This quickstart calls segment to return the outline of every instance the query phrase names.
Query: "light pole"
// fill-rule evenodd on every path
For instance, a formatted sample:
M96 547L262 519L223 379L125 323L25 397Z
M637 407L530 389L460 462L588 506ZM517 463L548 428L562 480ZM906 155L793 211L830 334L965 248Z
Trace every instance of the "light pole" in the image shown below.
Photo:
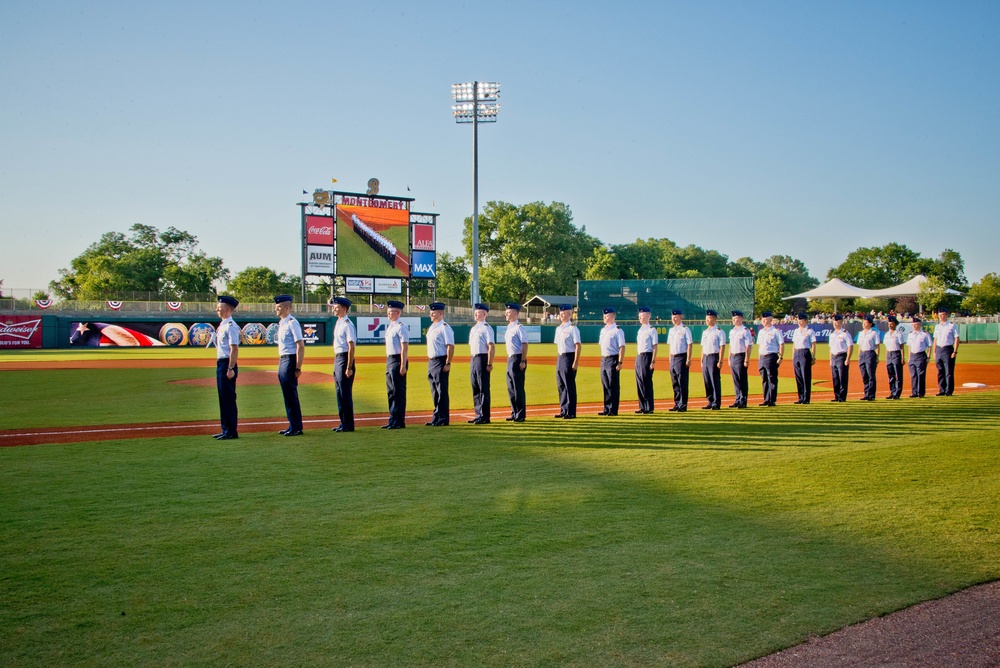
M472 82L452 85L452 96L456 103L452 108L454 117L457 123L473 123L473 153L474 207L472 241L472 260L473 268L471 290L471 302L474 304L480 301L479 286L478 179L478 123L483 122L496 122L500 107L498 103L500 84L495 82Z

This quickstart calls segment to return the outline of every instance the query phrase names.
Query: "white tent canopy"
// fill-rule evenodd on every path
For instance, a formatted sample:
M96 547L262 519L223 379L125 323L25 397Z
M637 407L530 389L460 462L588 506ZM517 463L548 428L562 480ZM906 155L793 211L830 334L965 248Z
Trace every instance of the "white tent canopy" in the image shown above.
M800 298L813 299L863 298L870 297L872 291L863 289L846 283L837 278L835 278L822 285L806 292L786 297L782 299L788 300Z
M927 280L926 276L921 274L899 285L879 290L868 291L870 297L886 298L907 297L917 297L923 285ZM950 295L959 295L963 293L951 289L945 291Z

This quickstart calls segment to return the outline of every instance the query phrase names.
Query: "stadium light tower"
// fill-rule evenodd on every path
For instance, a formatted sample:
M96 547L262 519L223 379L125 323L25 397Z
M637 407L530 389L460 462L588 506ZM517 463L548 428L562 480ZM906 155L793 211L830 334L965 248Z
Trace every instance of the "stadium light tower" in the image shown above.
M478 188L478 124L482 122L495 123L501 106L497 102L499 96L500 84L495 82L473 82L452 84L452 96L456 103L452 108L454 117L457 123L473 123L473 155L474 207L472 239L473 244L472 253L473 268L471 290L471 299L472 305L480 301L479 288Z

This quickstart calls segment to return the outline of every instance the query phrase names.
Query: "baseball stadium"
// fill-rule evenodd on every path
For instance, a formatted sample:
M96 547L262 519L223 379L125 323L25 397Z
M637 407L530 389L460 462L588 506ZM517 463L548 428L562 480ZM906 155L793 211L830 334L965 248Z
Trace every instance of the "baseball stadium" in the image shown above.
M622 414L601 417L600 349L585 341L578 376L578 420L553 420L558 404L552 336L531 344L526 377L528 420L508 423L500 344L490 425L473 425L468 348L459 336L451 376L451 427L424 428L432 411L424 343L409 346L407 429L386 433L385 347L359 345L354 392L357 431L339 434L329 345L307 345L299 388L305 434L289 440L276 433L287 425L276 373L278 359L266 319L242 332L238 387L240 439L216 442L219 411L210 331L182 323L145 329L106 321L104 327L73 321L57 330L76 347L0 351L4 411L0 430L3 604L0 608L0 665L285 665L361 665L508 666L513 665L734 666L836 631L1000 578L1000 348L994 343L961 345L954 396L884 402L886 371L879 367L880 401L862 403L859 373L851 374L848 403L832 403L828 346L819 343L811 406L796 405L791 365L781 365L777 406L758 409L761 381L752 374L750 409L672 413L668 360L659 361L654 378L656 413L639 416L630 349L622 376ZM705 404L696 343L690 388L692 409ZM983 618L955 615L964 634L992 633ZM107 345L132 336L141 347ZM176 345L141 345L143 335ZM732 397L733 386L723 373L723 396ZM932 364L927 386L937 386Z

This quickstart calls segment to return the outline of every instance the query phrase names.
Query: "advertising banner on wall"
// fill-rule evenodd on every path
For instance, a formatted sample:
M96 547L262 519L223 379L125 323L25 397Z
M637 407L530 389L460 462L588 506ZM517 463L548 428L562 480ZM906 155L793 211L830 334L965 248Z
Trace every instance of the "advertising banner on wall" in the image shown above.
M374 287L374 281L372 278L362 277L345 277L345 291L348 293L365 293L372 294Z
M531 325L525 325L524 328L526 332L528 343L541 343L541 326ZM507 327L506 325L501 325L496 327L496 339L498 343L498 347L502 344Z
M108 323L100 322L71 322L70 346L75 347L129 347L190 346L207 347L214 344L215 323L197 322L136 321ZM274 345L278 327L277 323L244 322L236 321L241 330L240 345ZM325 323L302 324L307 344L325 342Z
M334 218L330 216L306 215L306 242L310 245L315 245L334 246Z
M22 316L0 316L0 349L24 348L42 348L42 326L40 317Z
M388 279L380 278L376 278L374 281L374 292L377 294L402 294L402 280L397 278Z
M329 275L334 275L334 247L328 246L308 245L307 250L307 268L306 273L310 274Z
M427 224L412 224L412 249L415 251L419 250L424 251L436 251L435 230L435 225Z
M364 317L358 316L356 324L358 344L385 343L385 331L389 323L388 317ZM422 339L421 330L421 321L419 317L401 317L400 319L409 329L409 343L420 343Z

